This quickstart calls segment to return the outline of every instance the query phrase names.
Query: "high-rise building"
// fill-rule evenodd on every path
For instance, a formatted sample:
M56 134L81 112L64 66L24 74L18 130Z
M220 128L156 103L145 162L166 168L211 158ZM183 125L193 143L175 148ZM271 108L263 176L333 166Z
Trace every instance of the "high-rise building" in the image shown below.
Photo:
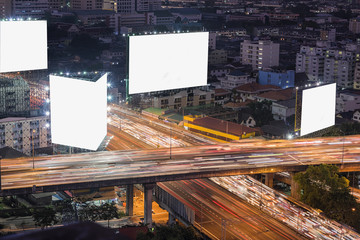
M280 65L279 64L279 52L280 48L278 43L274 43L271 41L260 41L254 42L247 40L241 43L240 54L242 64L247 65L251 65L253 69L262 69Z
M324 77L324 67L325 53L325 49L323 48L314 47L306 46L301 46L300 51L301 52L297 53L296 60L296 71L297 73L301 72L305 72L307 75L310 81L323 81Z
M0 115L5 116L11 116L23 114L28 115L30 110L30 89L28 84L25 80L20 77L8 78L0 75Z
M11 0L0 0L0 18L9 18L11 15L12 6L11 5Z
M360 90L360 62L357 62L355 66L354 81L354 83L353 88L357 90Z
M356 53L352 52L340 50L326 50L325 60L324 67L324 81L330 83L336 82L338 87L347 88L353 88L354 84L354 75L356 59Z
M44 16L45 15L45 11L49 9L49 4L48 0L13 0L12 3L12 16L16 17L29 18L27 17L36 18L40 18Z
M49 10L61 10L65 8L66 8L66 0L48 0Z
M349 22L349 31L350 31L356 34L360 33L360 18L358 17L356 18L350 19Z
M102 10L103 8L103 0L71 0L70 3L70 8L74 10Z
M118 13L127 14L131 14L135 13L136 5L136 4L135 0L117 0L116 3L116 10Z
M152 11L161 10L161 0L137 0L136 3L136 11L141 12L145 12Z

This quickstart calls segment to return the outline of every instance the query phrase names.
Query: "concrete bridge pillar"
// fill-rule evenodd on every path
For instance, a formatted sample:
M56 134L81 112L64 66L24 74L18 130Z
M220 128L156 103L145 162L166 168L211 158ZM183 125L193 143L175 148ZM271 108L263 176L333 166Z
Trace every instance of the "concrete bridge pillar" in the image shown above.
M129 184L127 185L126 186L126 215L131 216L133 216L133 206L134 192L134 188L133 184Z
M269 173L265 174L265 185L266 185L271 188L273 188L274 177L274 173Z
M152 191L153 189L156 185L156 183L151 183L149 184L143 184L144 190L144 224L149 224L151 227L152 225L152 198L153 196Z
M295 176L296 172L290 172L291 182L291 196L296 199L299 200L300 200L300 196L301 198L299 191L299 185L294 179L294 174Z
M176 223L176 219L174 215L170 213L169 212L168 221L168 225L172 225Z

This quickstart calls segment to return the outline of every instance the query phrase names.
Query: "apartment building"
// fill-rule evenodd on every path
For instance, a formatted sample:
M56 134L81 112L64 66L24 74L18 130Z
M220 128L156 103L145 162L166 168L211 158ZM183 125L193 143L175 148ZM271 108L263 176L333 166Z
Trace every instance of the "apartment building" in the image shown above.
M157 108L166 109L164 108L172 109L176 109L194 106L198 106L210 104L214 104L215 96L215 90L209 90L193 89L191 90L182 90L176 93L168 93L163 95L157 96L153 98L153 107Z
M15 149L28 155L32 155L32 151L36 149L51 146L51 134L49 126L50 121L48 116L43 116L39 117L29 118L16 117L12 117L8 118L0 119L0 148L7 146Z
M338 87L347 88L353 88L354 84L354 77L356 58L356 53L352 52L340 50L326 50L324 69L324 82L332 83L336 82Z
M13 0L12 3L12 16L16 17L25 18L40 18L45 16L45 12L49 9L49 1L47 0Z
M240 56L242 64L247 65L251 65L253 69L257 69L258 70L275 66L279 66L279 57L280 45L271 41L258 41L254 42L254 41L245 40L245 41L241 43L240 52Z
M0 115L7 116L23 114L27 115L30 110L30 88L28 84L24 79L19 76L12 78L8 78L4 76L0 76Z
M323 48L307 46L301 46L300 51L296 56L296 73L304 72L308 75L309 81L323 81L324 79L324 69L325 53L325 49Z

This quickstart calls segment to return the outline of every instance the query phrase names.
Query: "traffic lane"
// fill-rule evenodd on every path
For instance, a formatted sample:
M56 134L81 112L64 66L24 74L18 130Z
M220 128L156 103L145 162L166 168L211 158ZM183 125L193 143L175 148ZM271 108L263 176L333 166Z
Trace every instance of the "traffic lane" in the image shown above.
M183 199L188 206L196 209L195 215L196 225L200 231L203 227L205 232L211 232L210 236L215 236L214 239L220 239L226 229L226 239L302 239L302 237L290 229L267 216L262 212L250 207L239 198L208 180L197 180L171 182L159 183L160 186L164 186L174 192ZM280 231L278 229L280 225Z

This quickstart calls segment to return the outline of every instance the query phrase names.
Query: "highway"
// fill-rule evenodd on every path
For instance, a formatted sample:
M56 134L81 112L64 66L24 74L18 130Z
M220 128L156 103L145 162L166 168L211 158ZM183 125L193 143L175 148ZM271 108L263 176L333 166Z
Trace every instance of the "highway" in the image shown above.
M112 131L111 135L115 136L124 133L130 134L133 138L145 143L154 148L170 148L170 138L172 147L181 147L203 145L215 144L216 142L205 137L203 137L188 131L184 131L184 129L173 124L168 123L139 114L130 111L117 105L110 105L109 118L109 127L111 126L117 128L117 131ZM111 141L107 149L107 150L111 151L124 149L115 146L111 146L111 143L116 141Z
M195 210L195 221L194 225L201 231L207 235L212 239L244 239L249 240L253 239L260 240L266 240L271 239L275 240L288 239L307 239L286 226L255 207L250 205L242 199L226 190L210 180L206 179L196 179L194 180L167 182L158 183L158 186L170 193L189 207Z
M306 205L272 189L250 177L243 175L238 176L210 178L210 180L218 184L242 199L273 218L295 229L311 239L342 239L353 240L360 239L360 235L351 229L337 222L331 220L321 215L314 209Z
M137 150L88 153L81 154L35 157L34 161L35 169L32 169L33 161L31 157L1 160L1 185L2 189L30 188L34 185L45 186L113 180L117 180L116 185L126 184L129 179L143 183L152 178L157 181L176 180L205 177L225 176L252 173L256 173L257 170L267 172L285 171L299 167L304 167L308 165L325 163L340 164L343 158L344 164L351 164L360 167L360 135L339 138L323 138L292 140L243 140L238 143L220 144L178 148L171 148L171 158L170 160L170 149Z

